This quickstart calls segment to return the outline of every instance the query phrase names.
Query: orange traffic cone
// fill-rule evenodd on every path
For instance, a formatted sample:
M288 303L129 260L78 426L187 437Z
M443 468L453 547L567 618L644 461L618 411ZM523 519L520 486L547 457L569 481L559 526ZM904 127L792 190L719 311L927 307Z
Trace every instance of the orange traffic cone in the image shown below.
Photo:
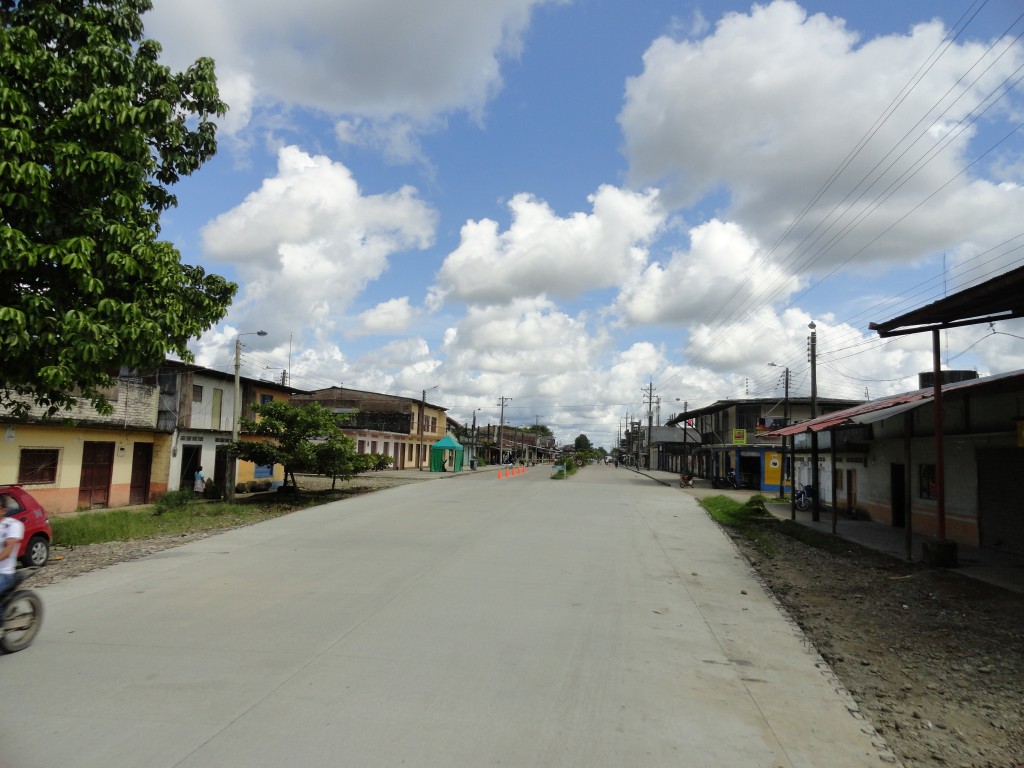
M497 473L497 477L498 479L502 479L502 471L499 469Z

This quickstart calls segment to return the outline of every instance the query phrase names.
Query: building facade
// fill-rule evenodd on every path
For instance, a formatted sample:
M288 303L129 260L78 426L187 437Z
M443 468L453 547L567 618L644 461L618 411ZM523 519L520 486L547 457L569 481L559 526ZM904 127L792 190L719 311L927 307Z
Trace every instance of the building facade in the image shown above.
M201 467L205 478L216 486L222 494L231 476L229 463L235 461L234 473L236 490L249 490L256 484L267 487L276 487L284 482L284 469L281 465L258 467L249 462L233 460L227 453L232 439L235 408L233 375L210 369L168 361L158 371L159 400L158 427L171 433L171 452L169 470L168 490L191 489L197 468ZM252 420L257 416L252 406L274 400L287 402L293 390L271 381L239 377L239 388L242 419ZM239 432L239 440L256 439Z
M684 448L685 458L674 459L676 452L663 451L651 459L664 461L670 471L685 471L702 478L726 477L733 472L740 487L776 493L791 490L794 473L793 455L782 438L771 433L793 422L810 418L812 407L811 398L790 398L786 400L757 398L718 401L708 406L683 412L668 421L670 428L688 424L687 437L697 434L700 440L694 445L688 438ZM858 404L859 400L824 398L816 398L817 413L829 413Z
M31 408L27 420L0 419L4 437L0 447L0 484L20 483L52 514L70 513L78 510L148 503L166 491L171 449L170 435L157 429L158 400L154 377L126 377L104 392L113 411L105 415L84 401L58 418L47 419L41 409Z
M233 424L234 376L169 360L150 375L124 374L104 393L113 411L105 415L85 401L55 418L46 418L43 409L31 408L27 419L0 418L3 440L0 444L0 484L15 483L23 485L51 514L60 515L83 509L110 508L151 503L169 490L191 489L195 470L202 465L205 477L225 482ZM253 417L252 404L270 399L287 400L291 390L274 383L241 378L243 416ZM238 482L262 481L268 487L283 480L283 467L256 467L247 462L237 462Z
M447 409L426 400L339 387L332 387L323 389L294 394L290 400L295 406L315 402L342 416L342 430L356 442L357 452L364 454L384 454L392 458L394 467L400 469L422 468L429 469L429 447L447 434L446 414Z
M810 477L810 437L818 433L821 502L852 515L930 536L938 536L941 529L951 541L1024 555L1024 397L1024 370L942 386L942 453L937 453L935 400L929 388L880 399L781 430L796 439L798 479ZM943 509L938 508L938 484L942 481Z

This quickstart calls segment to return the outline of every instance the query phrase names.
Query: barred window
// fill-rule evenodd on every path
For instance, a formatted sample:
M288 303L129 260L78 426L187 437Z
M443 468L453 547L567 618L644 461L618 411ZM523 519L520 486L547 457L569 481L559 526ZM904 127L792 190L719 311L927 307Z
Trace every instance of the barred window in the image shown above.
M22 449L20 453L20 459L18 477L18 484L52 484L56 482L59 456L59 449Z

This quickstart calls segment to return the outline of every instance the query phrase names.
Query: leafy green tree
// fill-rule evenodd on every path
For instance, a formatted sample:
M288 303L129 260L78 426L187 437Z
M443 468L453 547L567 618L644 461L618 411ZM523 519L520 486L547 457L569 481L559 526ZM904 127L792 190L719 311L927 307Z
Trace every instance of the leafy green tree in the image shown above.
M111 386L120 369L147 370L173 352L186 362L192 359L186 344L224 316L238 286L197 266L184 265L173 244L158 239L160 215L178 202L168 188L200 167L216 150L214 117L228 109L219 98L212 59L202 58L179 74L158 63L160 44L144 38L141 14L151 8L151 0L0 0L0 273L5 278L0 304L0 344L4 350L0 386L0 410L24 415L30 400L53 415L72 406L79 396L110 412L100 389Z
M373 467L375 462L374 456L358 453L354 441L349 437L340 432L315 445L315 471L319 474L331 476L333 491L339 478L348 480L357 474L367 471Z
M265 438L261 440L241 440L232 444L232 454L243 460L253 462L259 465L282 464L285 470L285 486L296 487L294 472L305 471L347 479L370 468L369 458L358 454L353 440L340 431L336 415L318 403L309 403L299 407L279 400L253 406L258 420L241 420L241 429L248 434Z
M576 451L588 451L592 450L592 446L588 437L584 434L581 434L575 438L574 444Z
M548 426L541 424L535 424L524 428L524 431L544 437L554 437L554 434Z

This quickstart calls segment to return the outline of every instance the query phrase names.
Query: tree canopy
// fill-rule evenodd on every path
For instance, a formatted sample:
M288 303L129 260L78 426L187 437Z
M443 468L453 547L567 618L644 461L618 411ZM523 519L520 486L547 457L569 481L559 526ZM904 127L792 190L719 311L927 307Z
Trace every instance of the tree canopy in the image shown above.
M216 152L214 116L224 115L227 107L219 98L212 59L202 58L178 74L158 62L160 44L144 38L141 14L151 8L150 0L0 0L0 273L5 278L0 304L0 344L4 348L0 385L0 411L24 413L26 398L54 413L72 406L81 395L103 410L109 409L101 391L121 369L143 370L163 361L169 352L191 361L186 344L224 316L238 286L197 266L184 265L173 244L158 239L160 215L178 202L168 188L200 167Z
M374 467L370 457L358 454L353 440L341 431L337 415L318 403L309 403L299 407L280 401L271 401L254 407L258 420L241 420L241 428L246 434L266 438L262 440L241 440L232 444L232 453L242 459L260 465L282 464L285 470L285 485L295 485L294 472L303 471L346 479Z
M580 434L575 439L574 444L576 451L592 450L592 445L588 437L584 434Z

